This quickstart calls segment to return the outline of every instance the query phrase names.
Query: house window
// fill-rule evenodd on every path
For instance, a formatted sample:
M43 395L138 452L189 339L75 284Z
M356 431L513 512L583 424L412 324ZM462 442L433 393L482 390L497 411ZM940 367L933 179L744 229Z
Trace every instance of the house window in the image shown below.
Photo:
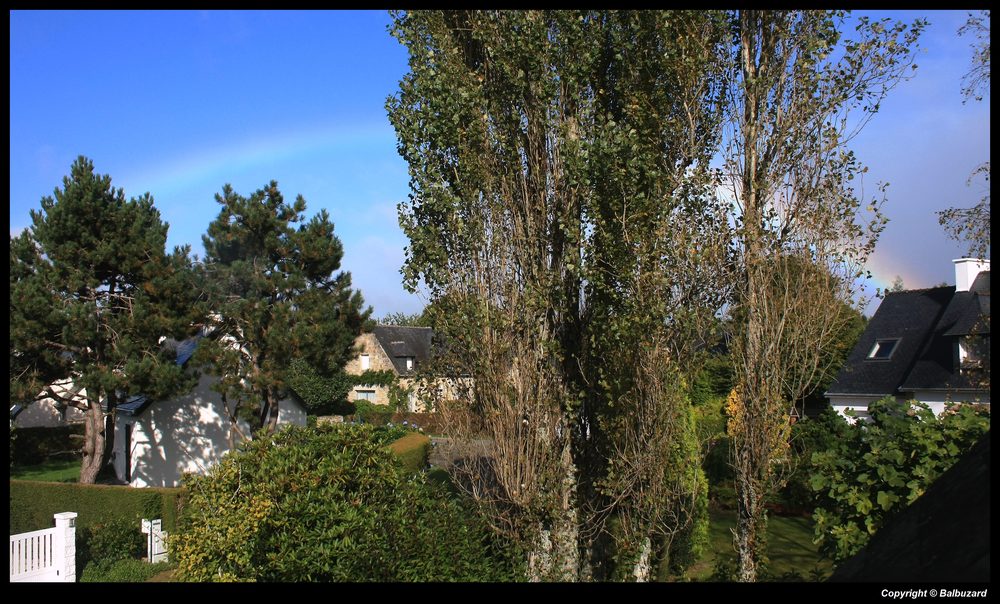
M375 390L356 390L356 400L361 400L373 402L375 401Z
M413 371L414 359L413 357L406 357L406 367L407 371Z
M881 360L886 360L890 358L898 344L899 339L889 339L885 340L878 340L873 347L868 356L868 359Z
M360 355L361 367L361 371L366 371L370 369L370 356L367 354Z
M975 368L981 366L984 360L988 358L989 346L989 336L976 335L962 337L959 342L959 354L960 366L963 368Z

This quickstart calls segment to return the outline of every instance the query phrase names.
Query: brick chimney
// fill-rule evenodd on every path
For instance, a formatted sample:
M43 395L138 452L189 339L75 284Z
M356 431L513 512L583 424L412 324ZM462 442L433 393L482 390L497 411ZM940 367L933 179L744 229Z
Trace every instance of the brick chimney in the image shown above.
M990 261L971 258L961 258L953 260L955 267L955 274L956 292L969 291L973 283L980 272L986 271L990 271Z

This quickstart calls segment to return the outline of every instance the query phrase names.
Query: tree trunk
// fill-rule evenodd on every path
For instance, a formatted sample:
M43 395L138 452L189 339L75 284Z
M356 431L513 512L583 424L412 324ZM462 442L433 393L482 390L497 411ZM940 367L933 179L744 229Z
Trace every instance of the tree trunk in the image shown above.
M652 568L651 562L652 544L651 539L647 537L643 542L641 549L639 558L636 562L633 569L633 573L636 582L649 582Z
M739 563L738 578L740 582L757 582L758 564L761 543L759 537L766 524L766 520L758 510L750 509L741 502L738 505L737 519L736 542Z
M99 402L89 401L89 406L85 411L85 428L83 454L79 483L86 484L94 484L104 461L106 448L105 433L105 418Z

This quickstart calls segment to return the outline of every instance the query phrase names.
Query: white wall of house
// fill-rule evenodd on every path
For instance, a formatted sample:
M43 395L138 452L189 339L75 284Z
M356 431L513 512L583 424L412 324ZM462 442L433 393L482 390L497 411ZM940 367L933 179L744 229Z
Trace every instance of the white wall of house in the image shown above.
M929 390L913 391L912 396L896 396L898 401L914 400L926 404L936 415L940 415L948 406L959 402L990 404L989 392L967 393L960 393ZM856 395L848 396L828 395L832 408L850 423L854 423L858 419L866 419L870 417L867 410L869 405L884 397L878 396L864 396ZM846 412L849 408L854 410L854 417L849 417Z
M53 398L44 398L28 405L19 413L14 421L14 425L19 428L42 427L56 427L85 422L85 413L75 407L66 407L57 404ZM62 396L70 396L75 400L86 403L86 390L82 389L77 393L72 392L73 384L70 379L55 382L50 386L53 391Z
M856 395L848 396L828 395L831 406L834 410L852 424L859 419L867 419L870 417L868 413L868 407L871 403L881 399L883 396L864 396ZM847 410L853 410L854 414L853 417L847 414Z
M953 392L937 390L927 390L923 391L915 391L912 398L927 405L934 411L935 415L939 415L949 406L958 403L973 403L990 404L989 392Z
M119 415L116 424L115 451L114 461L116 472L123 481L126 477L126 462L131 459L131 475L128 483L135 487L178 487L182 475L187 472L201 474L220 461L230 450L231 422L219 394L210 388L218 378L206 374L202 376L196 388L186 395L169 400L152 403L139 417ZM279 424L305 425L306 412L295 400L282 400L279 409ZM241 422L240 427L244 434L249 434L248 426ZM240 443L240 436L234 433L231 438L234 443Z

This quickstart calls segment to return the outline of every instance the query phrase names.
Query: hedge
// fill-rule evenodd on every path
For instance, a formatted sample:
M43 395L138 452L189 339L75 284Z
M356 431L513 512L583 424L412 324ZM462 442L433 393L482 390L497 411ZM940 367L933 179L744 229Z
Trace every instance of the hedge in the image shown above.
M402 461L404 467L411 471L418 471L427 466L431 439L423 434L411 433L393 442L389 446L389 450Z
M183 488L145 488L139 489L126 486L96 485L10 480L9 507L9 526L10 534L39 530L53 526L53 515L60 512L77 512L77 530L123 517L162 518L164 531L174 531L184 492Z

